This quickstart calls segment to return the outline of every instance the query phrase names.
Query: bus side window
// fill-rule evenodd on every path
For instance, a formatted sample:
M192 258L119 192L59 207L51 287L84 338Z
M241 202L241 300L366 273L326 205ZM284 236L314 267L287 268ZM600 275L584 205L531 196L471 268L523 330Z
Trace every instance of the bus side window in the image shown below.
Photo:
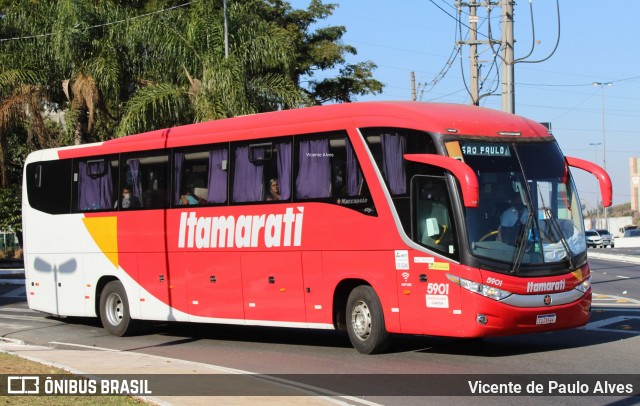
M220 204L227 202L228 149L226 145L203 146L176 151L173 155L173 182L172 206L177 207L187 204L193 205Z
M291 138L287 137L286 138L274 140L272 149L273 159L265 163L265 172L264 176L265 182L265 195L264 200L269 202L286 201L291 201L291 195L292 161L292 145ZM278 186L275 190L271 187L274 183Z
M370 215L376 215L376 211L355 152L346 132L327 133L301 137L296 146L298 161L295 183L295 195L298 200L315 200L333 203Z
M321 138L302 140L298 143L298 171L296 179L296 198L301 199L329 198L332 192L331 171L331 160L329 148L329 138Z
M32 163L27 166L26 175L27 193L29 204L33 208L49 214L66 214L70 212L71 205L72 163L71 158L66 160L61 160L38 162Z
M76 211L85 211L109 210L113 207L114 201L114 197L117 184L114 179L117 175L117 160L113 157L94 157L78 161L74 175L74 180L77 185L76 202Z
M292 166L291 137L280 137L261 141L257 143L236 143L232 145L233 167L232 201L236 203L253 202L287 202L291 200L291 174ZM277 192L271 193L270 185L277 181L278 187Z
M451 210L445 178L426 176L414 176L411 183L412 193L415 199L413 206L415 211L414 216L416 222L413 226L414 230L413 237L419 243L452 258L457 259L456 232L453 226Z
M152 152L151 153L123 155L121 159L120 182L120 189L127 187L130 188L131 195L141 203L135 208L140 209L155 209L166 208L168 205L169 181L170 177L169 172L169 158L166 152Z

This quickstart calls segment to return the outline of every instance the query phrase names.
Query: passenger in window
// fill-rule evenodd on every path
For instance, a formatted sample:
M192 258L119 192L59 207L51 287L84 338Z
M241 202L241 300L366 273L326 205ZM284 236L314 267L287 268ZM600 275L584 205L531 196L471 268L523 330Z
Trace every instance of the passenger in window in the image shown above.
M139 198L131 194L131 186L125 186L122 190L121 197L115 204L114 208L130 209L135 208L141 208L141 203Z
M196 198L191 190L187 189L185 189L181 195L180 199L178 204L183 205L198 205L199 203L198 199Z
M274 178L273 178L269 180L269 185L268 194L266 200L269 201L281 200L280 190L279 189L278 180Z

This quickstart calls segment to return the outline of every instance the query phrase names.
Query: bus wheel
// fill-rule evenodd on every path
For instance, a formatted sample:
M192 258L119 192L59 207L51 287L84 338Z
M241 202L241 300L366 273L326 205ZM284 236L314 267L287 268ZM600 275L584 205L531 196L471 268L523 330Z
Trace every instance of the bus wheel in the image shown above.
M134 334L137 332L140 322L131 318L130 316L128 299L122 283L116 280L108 283L103 289L100 298L100 316L103 326L111 335L118 336L125 336Z
M385 327L381 304L375 292L372 287L365 285L361 285L352 290L348 298L346 311L347 319L347 328L350 341L357 351L363 354L373 354L382 352L388 347L390 340L390 336Z

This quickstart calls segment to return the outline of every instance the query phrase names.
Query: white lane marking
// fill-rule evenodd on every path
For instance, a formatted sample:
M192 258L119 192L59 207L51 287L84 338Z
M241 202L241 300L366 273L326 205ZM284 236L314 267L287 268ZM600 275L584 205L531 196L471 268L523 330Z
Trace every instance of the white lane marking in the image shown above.
M41 313L30 309L26 307L24 308L1 307L0 307L0 312L5 312L3 311L10 312L19 312L24 313L43 314Z
M623 329L603 328L617 323L626 322L630 320L640 320L640 316L617 316L615 317L607 318L599 321L590 323L586 326L579 328L585 330L593 330L609 332L616 333L624 333L638 335L640 334L640 331L629 329L627 330Z
M33 316L8 315L4 315L0 314L0 319L17 320L24 320L41 322L46 323L60 323L60 321L58 320L51 320L43 317Z
M104 351L111 352L123 352L120 350L112 349L103 347L84 345L80 344L68 343L53 341L55 342L50 342L50 344L66 346L76 347L88 349Z

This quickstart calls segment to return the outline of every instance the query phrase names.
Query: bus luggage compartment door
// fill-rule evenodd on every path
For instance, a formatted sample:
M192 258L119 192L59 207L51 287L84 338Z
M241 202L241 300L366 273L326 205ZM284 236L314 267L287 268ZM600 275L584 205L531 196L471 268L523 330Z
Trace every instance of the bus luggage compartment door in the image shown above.
M284 322L305 323L305 314L301 254L297 251L284 251L280 252L243 252L241 258L244 306L246 323L251 325L253 320Z

